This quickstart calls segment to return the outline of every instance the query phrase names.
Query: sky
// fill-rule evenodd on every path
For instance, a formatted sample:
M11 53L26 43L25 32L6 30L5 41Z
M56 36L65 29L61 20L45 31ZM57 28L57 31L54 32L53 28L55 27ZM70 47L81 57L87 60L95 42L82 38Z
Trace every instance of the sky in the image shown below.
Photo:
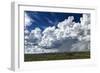
M41 12L33 11L35 12L31 11L25 11L25 12L33 21L32 20L32 25L27 27L29 29L27 30L31 30L30 31L36 27L38 27L43 30L47 27L50 26L55 26L60 22L65 20L63 19L67 19L69 15L70 16L74 16L74 20L72 21L79 22L80 22L80 17L82 17L82 14L80 13L81 14L77 13L65 13L51 12Z
M37 54L41 53L45 53L60 52L72 52L89 51L90 49L90 23L91 25L90 20L90 16L91 18L90 14L82 13L67 13L51 12L43 12L29 11L25 11L24 14L25 14L24 19L25 17L24 32L24 45L25 53Z

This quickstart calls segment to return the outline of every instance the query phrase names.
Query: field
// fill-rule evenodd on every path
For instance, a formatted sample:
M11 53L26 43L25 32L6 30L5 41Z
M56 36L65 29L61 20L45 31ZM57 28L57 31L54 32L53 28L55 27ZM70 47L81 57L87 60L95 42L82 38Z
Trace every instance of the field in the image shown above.
M72 52L68 53L67 51L67 53L65 52L63 53L51 53L37 54L24 54L24 60L25 62L30 61L41 61L54 60L61 60L74 59L85 59L90 58L90 52Z

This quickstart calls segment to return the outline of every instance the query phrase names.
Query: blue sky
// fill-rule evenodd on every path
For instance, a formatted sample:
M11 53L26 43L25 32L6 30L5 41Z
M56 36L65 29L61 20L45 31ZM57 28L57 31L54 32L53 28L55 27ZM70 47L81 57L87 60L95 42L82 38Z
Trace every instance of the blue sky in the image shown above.
M25 11L25 13L34 21L30 22L33 24L31 26L27 26L27 29L30 31L37 27L38 27L43 30L47 27L50 26L55 26L60 22L65 20L63 19L66 19L70 16L74 16L74 21L76 22L80 22L80 17L82 17L82 14L78 13L65 13L51 12L46 12L32 11Z

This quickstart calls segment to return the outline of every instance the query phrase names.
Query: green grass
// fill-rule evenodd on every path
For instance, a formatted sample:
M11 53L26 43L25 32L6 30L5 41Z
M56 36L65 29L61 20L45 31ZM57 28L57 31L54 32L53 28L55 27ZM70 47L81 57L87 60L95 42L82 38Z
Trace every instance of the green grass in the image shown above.
M90 58L90 52L72 52L68 53L67 51L67 53L65 52L63 53L51 53L37 54L24 54L24 60L25 62L30 61L41 61L54 60L60 60L73 59L85 59Z

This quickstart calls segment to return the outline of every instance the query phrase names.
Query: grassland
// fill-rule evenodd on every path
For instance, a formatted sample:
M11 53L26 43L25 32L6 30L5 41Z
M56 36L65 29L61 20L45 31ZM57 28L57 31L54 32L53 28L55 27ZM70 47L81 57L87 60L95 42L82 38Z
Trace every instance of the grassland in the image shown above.
M25 62L32 61L41 61L54 60L61 60L74 59L85 59L90 58L90 52L72 52L68 53L67 51L67 53L65 52L63 53L51 53L37 54L24 54L24 60Z

